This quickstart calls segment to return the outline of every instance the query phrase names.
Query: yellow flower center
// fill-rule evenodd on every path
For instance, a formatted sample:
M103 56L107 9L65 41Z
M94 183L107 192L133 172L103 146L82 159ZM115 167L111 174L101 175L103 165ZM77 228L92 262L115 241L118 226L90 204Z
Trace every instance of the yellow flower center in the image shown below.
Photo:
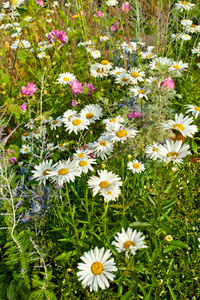
M98 53L99 52L95 52L96 56Z
M196 26L197 25L193 24L189 27L196 28Z
M155 147L154 146L153 151L157 151L157 148Z
M74 115L70 115L68 118L69 122L70 120L70 118Z
M69 172L67 168L63 168L59 170L58 173L60 175L65 175Z
M102 60L101 63L103 65L108 65L109 63L110 62L106 60Z
M145 56L148 58L150 58L152 56L149 54Z
M176 156L177 158L178 154L177 152L170 152L165 156L169 157L173 157Z
M110 122L114 123L118 120L115 119L111 119Z
M79 17L78 13L77 15L72 16L73 20L74 19Z
M157 84L157 81L155 80L151 83Z
M129 249L129 248L131 245L134 246L136 245L131 241L126 241L123 246L123 248L128 249Z
M102 73L103 71L99 68L95 71L98 73Z
M12 1L11 5L17 4L18 2L14 0L15 1Z
M180 67L180 65L174 65L174 67L172 68L179 69Z
M28 133L24 133L23 136L29 136L29 134Z
M44 52L40 52L39 55L42 55L43 53Z
M52 122L54 125L58 123L58 122L59 121L55 120Z
M184 126L181 124L175 124L174 123L173 128L176 129L183 131L184 130Z
M196 107L194 108L195 110L200 112L200 107Z
M131 75L131 77L139 77L139 74L137 72L133 72Z
M118 75L122 72L119 71L114 73L116 74L114 75Z
M92 264L91 269L91 270L94 275L98 275L102 273L103 269L103 265L99 262L96 262Z
M122 78L122 81L125 82L127 81L127 78Z
M188 2L187 1L183 1L182 4L184 5L188 5Z
M145 90L138 90L138 92L144 94L145 92Z
M79 166L81 166L82 167L87 165L87 162L85 161L81 161L80 163L79 161Z
M109 182L105 181L103 181L98 185L102 188L106 188L110 185Z
M80 158L84 157L84 154L83 153L79 153L78 156Z
M35 134L39 134L39 131L35 130L34 133Z
M24 45L21 43L19 43L19 47L22 47Z
M134 163L133 166L136 170L137 169L141 166L137 163Z
M127 135L127 131L123 130L121 130L117 132L116 135L117 137L121 138Z
M69 82L69 78L68 77L64 77L63 80L67 82L68 80Z
M99 144L102 146L106 146L107 144L107 142L105 141L103 141Z
M44 176L50 174L47 172L51 171L50 172L52 171L49 169L47 169L43 171L43 174Z
M93 118L94 114L92 113L87 113L86 116L87 119L89 119Z
M63 145L64 144L59 144L59 148L60 146L62 149Z
M25 149L24 147L24 151L28 151L28 150L27 146Z
M76 119L72 122L74 126L77 126L81 124L81 120L80 119Z
M24 217L24 220L28 221L30 217L27 213Z

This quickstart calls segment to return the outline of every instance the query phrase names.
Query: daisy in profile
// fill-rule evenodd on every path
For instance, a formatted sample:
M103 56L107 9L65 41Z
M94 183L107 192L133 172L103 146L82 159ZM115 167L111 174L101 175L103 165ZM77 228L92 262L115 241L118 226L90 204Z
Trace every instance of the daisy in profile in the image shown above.
M65 122L66 122L70 121L71 117L75 116L79 113L75 110L72 110L70 109L66 111L63 115L62 121Z
M127 74L124 72L116 76L115 81L116 84L120 84L122 86L130 84L130 79L128 75L129 74Z
M117 0L109 0L105 2L107 3L106 4L109 6L114 6L119 3L118 2Z
M129 89L130 91L130 93L131 91L136 98L138 95L139 99L144 98L147 100L148 100L148 97L147 96L150 92L150 90L145 87L145 86L141 88L142 87L136 86L133 87Z
M184 26L191 26L193 22L193 21L188 19L184 19L181 21L181 25Z
M20 153L24 154L31 153L31 149L29 145L22 145L22 148L20 149Z
M141 55L142 59L151 59L155 57L155 56L156 55L151 52L142 52Z
M28 132L24 132L21 137L22 137L22 140L25 141L26 141L26 140L31 138L31 136Z
M80 117L86 119L91 123L96 123L94 122L100 118L102 114L102 110L103 110L101 106L96 104L89 104L91 105L86 105L85 108L80 111Z
M186 27L186 31L189 33L195 33L200 31L200 25L191 24L191 25Z
M52 159L49 161L47 160L41 163L37 166L34 166L35 170L34 171L30 171L33 173L32 178L36 179L37 182L38 180L40 185L42 182L45 186L46 185L46 181L49 177L49 172L54 171L55 165L53 165L53 161Z
M81 130L81 131L85 129L88 129L88 126L90 123L88 119L82 118L78 115L76 116L74 116L70 117L70 121L68 121L63 119L64 125L69 132L69 133L74 132L76 133L74 134L78 134L79 130Z
M105 200L107 200L107 195L114 196L109 200L115 200L116 196L118 197L121 192L119 187L123 185L123 184L120 177L111 172L109 172L106 170L100 170L102 171L98 171L98 173L99 177L95 176L91 176L89 180L88 181L88 187L92 189L94 197L99 191L100 193L100 195L104 196Z
M179 2L175 4L175 8L181 11L181 12L185 10L186 11L187 11L191 10L194 5L195 7L195 4L193 4L187 1L177 1Z
M146 79L147 82L152 84L152 85L156 86L158 82L158 78L156 77L150 77Z
M170 67L172 63L171 59L170 59L166 57L157 57L159 58L155 58L152 62L150 62L149 66L151 70L157 69L159 67L163 67L165 66Z
M54 143L48 143L47 145L47 149L51 151L53 151L55 148Z
M171 162L179 164L183 162L183 158L192 153L189 150L189 145L184 144L182 147L182 141L178 141L174 142L171 140L167 140L165 145L159 145L158 148L158 158L167 163Z
M95 154L95 156L99 157L103 160L109 156L113 150L113 143L106 139L102 137L100 137L97 141L88 144L88 148Z
M74 159L79 160L80 160L80 161L84 159L85 161L85 159L89 159L90 157L89 155L90 151L86 149L80 149L76 150L76 152L73 156Z
M31 45L27 40L23 40L17 39L10 47L11 49L16 50L17 48L21 49L26 48L30 48L31 46Z
M190 119L188 116L184 117L185 116L181 113L178 117L178 114L175 115L175 121L173 120L168 120L168 121L161 124L164 128L164 130L170 129L177 130L185 137L188 136L192 138L193 138L193 134L198 131L198 129L196 125L191 125L192 121L193 123L193 118L191 117Z
M126 69L124 68L118 67L116 67L112 70L111 70L109 74L112 75L116 76L122 73L126 73Z
M91 51L91 56L95 59L102 57L101 56L101 52L98 50L95 50Z
M153 142L153 144L149 146L146 146L145 151L144 151L150 159L156 160L158 156L158 150L157 146L158 147L157 143Z
M56 79L58 82L59 83L62 85L66 85L71 83L69 82L76 80L76 78L74 74L67 72L65 73L59 74L59 77Z
M61 127L62 125L62 119L60 115L59 117L58 117L55 119L51 117L49 117L49 119L48 123L50 124L50 128L51 130L56 129L58 128L56 127Z
M70 181L74 182L76 176L80 176L81 173L79 167L78 169L77 161L74 160L70 161L70 157L67 161L62 161L64 162L59 161L55 166L54 171L50 172L50 177L54 183L55 182L58 183L60 186L64 184L63 183L67 182L69 183Z
M198 117L200 113L200 107L193 105L186 105L186 108L189 109L185 112L187 113L191 112L194 117L197 118L198 118Z
M108 36L101 36L99 37L100 41L106 41L110 39Z
M197 57L200 56L200 45L196 48L191 49L192 53L196 53L195 54L197 53Z
M140 173L145 170L144 164L140 163L138 160L134 160L130 162L127 164L129 170L130 170L134 173L132 174L136 173Z
M101 70L105 71L103 72L107 72L112 68L112 64L107 60L102 60L99 64L100 71Z
M125 250L125 257L128 259L130 251L134 256L136 253L136 252L138 249L147 248L147 247L144 243L145 236L142 236L143 233L141 232L137 232L137 230L134 230L134 231L130 228L129 227L125 233L125 231L123 227L122 229L122 233L118 232L114 239L117 241L113 241L112 244L113 245L117 247L117 251L120 252L124 252Z
M83 158L82 160L78 160L77 163L78 163L78 167L81 173L83 173L87 174L89 170L94 171L94 167L93 169L92 164L96 164L96 160L91 158Z
M59 144L56 146L55 145L55 149L61 150L59 152L61 151L62 152L66 150L66 145L61 143Z
M110 137L110 139L113 143L121 141L123 143L129 138L134 138L136 135L138 131L133 129L127 128L123 125L117 124L115 124L115 126L112 131L104 134L102 136L108 137L108 140Z
M83 287L90 286L90 292L94 291L93 290L97 291L99 286L102 290L109 287L108 279L112 281L113 281L115 276L112 272L117 271L114 260L113 258L109 260L108 260L112 254L108 248L104 254L104 248L98 249L96 246L95 249L91 249L89 252L85 252L83 256L80 257L81 259L84 263L79 263L77 267L80 271L76 274L79 278L77 279L82 282Z
M111 126L112 127L114 126L112 125L118 124L122 124L124 123L124 119L120 116L115 116L115 117L102 120L102 123L106 124L106 130L109 131Z
M94 63L96 64L91 65L90 70L90 74L91 76L96 78L98 77L102 78L109 75L109 73L108 72L103 70L100 65L99 63Z
M144 72L137 68L132 68L129 72L129 82L132 84L137 84L138 80L140 82L144 81L143 76L144 78L145 74Z
M39 130L34 130L31 134L33 138L37 139L37 140L41 138L42 134L43 133Z

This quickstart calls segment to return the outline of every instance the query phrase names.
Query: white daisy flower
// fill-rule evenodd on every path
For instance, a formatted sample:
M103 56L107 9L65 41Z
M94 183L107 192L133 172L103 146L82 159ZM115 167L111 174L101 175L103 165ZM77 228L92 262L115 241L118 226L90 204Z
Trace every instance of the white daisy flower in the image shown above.
M116 196L118 197L121 192L119 187L123 185L122 181L119 181L122 179L117 175L113 174L112 172L108 172L107 170L100 170L102 171L97 171L99 176L100 177L95 176L91 176L89 180L88 181L88 187L91 188L94 196L99 192L100 192L100 195L104 196L106 203L107 201L107 195L114 196L109 200L115 200Z
M43 115L41 115L36 118L34 119L37 121L42 121L40 122L46 123L47 121L46 117Z
M55 145L55 149L57 149L61 151L61 152L66 151L66 145L61 143L59 144L56 146Z
M145 236L142 236L143 233L141 232L137 232L137 230L134 230L134 231L130 228L129 227L125 233L125 231L123 227L122 229L122 233L119 233L119 231L115 237L115 240L117 241L113 241L112 244L113 245L117 247L117 251L120 252L124 252L125 250L125 257L129 258L129 253L131 252L134 256L136 253L136 252L138 249L147 248L147 247L144 243Z
M157 58L156 58L151 62L149 64L150 69L152 70L157 69L157 68L162 66L166 66L170 67L172 63L172 60L168 58L164 57L159 57Z
M87 47L86 48L87 53L91 53L90 54L94 51L96 50L95 45L94 43L92 44Z
M91 123L96 123L94 122L100 118L102 114L102 110L103 110L101 106L96 104L89 104L91 105L86 105L85 108L80 111L80 118L82 118L86 119Z
M118 2L117 0L109 0L105 2L107 3L106 4L109 6L114 6L119 3Z
M59 83L62 85L66 85L71 83L69 82L76 80L76 78L74 74L67 72L65 73L59 74L59 77L56 79L58 82Z
M75 110L72 110L70 109L66 111L63 115L62 120L63 122L67 122L70 121L71 117L75 116L79 113Z
M115 67L113 70L111 70L109 74L111 75L115 75L116 76L122 73L126 73L126 69L124 68Z
M89 153L91 152L86 149L77 149L75 155L74 153L73 158L80 161L81 160L85 160L90 158Z
M25 132L24 132L21 137L23 141L27 141L26 140L31 138L31 135L29 133Z
M195 4L190 3L186 1L177 1L179 2L175 4L176 9L180 10L181 12L185 10L187 11L191 10L194 5L195 7Z
M172 34L171 37L172 41L175 41L180 39L181 35L182 34Z
M55 119L50 116L49 119L49 121L48 121L51 126L50 127L51 130L56 129L58 128L56 127L61 127L62 125L62 120L61 116L60 116Z
M99 37L100 41L106 41L110 39L108 36L101 36Z
M76 116L74 116L70 117L70 121L67 121L67 119L62 118L65 128L66 126L66 130L69 130L69 133L74 132L76 133L74 134L78 134L78 131L81 130L88 129L88 125L90 124L88 120L89 119L82 118L78 115Z
M30 119L26 125L25 123L25 127L27 127L27 128L32 130L33 129L35 128L34 120L32 119Z
M108 157L111 153L113 149L113 143L103 137L100 137L97 141L88 144L88 148L95 154L95 156L99 157L103 160Z
M17 48L21 49L26 48L30 48L31 46L31 45L28 41L24 40L16 40L10 47L11 49L16 50Z
M51 151L55 149L54 143L48 143L47 145L47 149Z
M146 81L154 85L154 86L157 85L158 79L157 77L150 77L146 79Z
M23 3L24 3L24 0L15 0L11 1L11 7L15 8L18 7Z
M192 20L184 19L181 21L181 25L184 26L191 26L193 22Z
M123 144L127 139L128 138L134 138L138 131L128 128L124 128L126 127L120 124L115 124L115 127L112 128L114 129L110 132L102 134L104 137L110 139L113 143L121 141Z
M47 24L48 23L51 23L52 21L52 19L46 19Z
M82 283L83 287L90 286L90 292L94 291L93 290L97 291L99 286L102 289L108 288L109 284L107 278L113 281L115 276L112 272L117 270L116 266L115 268L115 263L113 258L109 260L108 260L112 254L108 248L104 254L104 248L98 249L96 246L95 249L91 249L89 252L85 252L83 256L81 256L81 260L85 263L79 263L77 267L80 271L77 273L78 279L78 280L83 282Z
M22 148L20 149L20 153L25 154L32 152L31 151L31 149L29 145L22 145Z
M149 146L146 146L145 150L143 151L148 155L146 156L151 158L150 159L156 160L158 156L158 144L154 142L153 143L153 144Z
M133 86L135 87L129 88L130 92L132 92L135 97L137 97L138 95L139 99L144 98L147 100L148 100L148 97L147 96L150 92L150 90L145 87L145 86L141 88L142 87L137 86Z
M133 68L128 72L129 74L129 82L132 84L137 84L138 80L140 82L144 81L143 77L145 76L145 73L139 69L137 68Z
M33 138L38 139L40 139L42 135L42 132L39 130L34 130L31 134Z
M96 160L91 158L84 158L81 160L76 161L78 162L78 166L80 170L81 173L83 173L87 174L89 170L94 171L94 167L93 169L92 164L96 164Z
M193 24L191 25L186 27L186 31L189 33L193 33L198 32L200 31L200 25L197 25Z
M130 162L127 164L129 170L130 170L134 173L132 174L136 173L140 173L145 170L144 164L140 163L138 160L134 160Z
M112 68L112 64L107 60L102 60L99 64L100 71L101 70L105 71L103 72L107 72Z
M108 128L107 130L107 126L109 128L111 126L116 123L117 124L122 124L124 123L124 119L120 116L115 116L115 117L102 120L102 123L106 124L106 130L110 131L109 130Z
M37 54L37 57L40 58L45 58L46 57L46 53L45 52L41 52Z
M77 165L77 161L74 160L70 161L70 157L67 161L62 161L64 162L59 161L55 166L55 170L51 172L50 173L50 177L54 183L55 182L59 184L59 185L63 185L63 183L67 182L69 183L70 181L74 182L76 176L80 176L80 171Z
M130 76L124 72L122 73L121 73L115 77L115 82L116 84L120 84L121 86L128 85L130 82Z
M187 34L181 34L180 39L185 40L183 41L187 41L191 39L191 36Z
M102 57L101 56L101 52L98 50L95 50L91 51L91 56L95 59Z
M9 8L9 1L1 3L4 5L2 7L5 9Z
M156 55L151 52L141 52L141 55L142 59L151 59L155 57L155 56Z
M197 57L200 56L200 47L195 48L191 49L192 53L197 53Z
M49 177L49 172L54 171L55 167L55 165L53 165L53 161L51 158L50 161L47 160L41 163L37 166L34 166L35 170L34 171L30 171L33 173L32 178L36 179L37 182L38 180L40 185L42 182L45 186L46 185L46 181Z
M94 63L96 64L91 65L90 70L90 75L96 78L97 77L103 78L104 77L109 75L110 74L106 71L105 71L102 69L100 64L98 63Z
M170 71L179 72L179 71L183 71L187 70L188 66L188 63L184 63L181 61L177 62L173 62L172 66L170 67L169 68Z
M184 144L182 147L182 141L178 141L174 142L171 140L167 140L165 145L159 145L158 148L158 158L167 163L171 162L179 164L183 162L183 158L192 153L188 150L190 147L191 146Z
M185 112L187 113L191 112L194 117L197 118L200 114L200 107L193 105L185 105L187 106L185 107L189 109Z
M196 125L189 125L193 122L193 118L191 117L190 119L188 116L184 117L185 116L181 113L178 117L178 114L175 115L175 121L173 120L168 120L168 121L161 124L164 128L164 130L171 129L178 130L184 137L189 136L189 137L193 138L193 134L198 131L198 129Z
M71 3L65 3L66 8L67 7L71 6Z
M54 1L53 3L53 7L56 7L57 6L59 2L58 1Z

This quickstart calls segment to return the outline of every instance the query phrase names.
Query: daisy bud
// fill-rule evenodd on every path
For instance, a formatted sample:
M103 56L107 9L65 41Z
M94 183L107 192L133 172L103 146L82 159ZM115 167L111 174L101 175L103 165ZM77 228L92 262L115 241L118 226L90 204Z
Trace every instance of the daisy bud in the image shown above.
M127 157L129 158L127 159L131 159L132 157L133 156L129 154Z
M59 138L59 135L56 135L56 138Z
M106 164L102 164L102 168L106 168Z
M178 170L174 167L173 166L171 170L173 171L171 172L176 172Z
M165 237L165 241L169 242L173 240L173 237L170 235L168 235Z

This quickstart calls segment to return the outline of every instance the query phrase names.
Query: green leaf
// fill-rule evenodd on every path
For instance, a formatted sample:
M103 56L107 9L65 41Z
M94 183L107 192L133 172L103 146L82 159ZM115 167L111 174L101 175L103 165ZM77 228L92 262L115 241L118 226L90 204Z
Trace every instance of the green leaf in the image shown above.
M168 285L169 290L173 300L177 300L177 299L174 292L173 291L170 285Z
M71 257L75 255L75 251L70 251L68 252L64 252L60 255L55 258L55 260L60 260L64 262L68 261Z
M18 52L18 57L24 64L26 61L26 57L28 56L28 52L26 50L22 50Z
M20 110L18 106L14 104L12 104L8 106L8 110L9 109L11 113L18 114L20 114Z
M196 153L197 153L198 147L197 143L193 140L195 139L192 140L192 146L191 144L193 152Z
M89 90L90 89L86 86L84 86L84 90L83 90L82 94L87 95Z
M128 225L132 227L137 227L135 228L140 227L151 227L152 225L150 223L146 222L134 222L130 224Z
M167 243L170 244L172 246L181 247L182 248L186 248L187 250L188 246L188 245L180 241L173 241L173 240L170 242Z

